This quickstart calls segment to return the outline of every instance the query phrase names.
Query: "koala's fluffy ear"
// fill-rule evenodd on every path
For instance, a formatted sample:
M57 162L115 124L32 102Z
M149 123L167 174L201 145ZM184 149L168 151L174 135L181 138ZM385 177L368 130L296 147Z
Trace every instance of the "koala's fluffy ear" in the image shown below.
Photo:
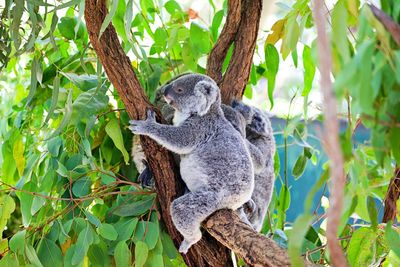
M207 113L213 103L218 100L219 96L219 89L217 85L212 81L203 80L198 82L195 86L194 90L195 94L202 97L203 98L201 102L198 106L198 115L202 116Z

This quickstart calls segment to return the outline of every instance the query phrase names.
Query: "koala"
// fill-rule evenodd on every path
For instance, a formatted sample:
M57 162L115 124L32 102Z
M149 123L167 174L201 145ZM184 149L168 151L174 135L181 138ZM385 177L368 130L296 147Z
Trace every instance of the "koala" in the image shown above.
M261 230L266 213L272 196L275 178L274 169L275 139L274 139L270 121L267 115L262 111L256 108L248 106L240 102L234 101L232 104L233 109L241 114L246 121L246 139L248 148L253 162L255 178L255 187L250 201L244 205L244 211L249 221L255 230L259 232Z
M174 200L171 205L171 214L173 222L177 229L185 237L178 250L182 253L186 253L190 247L201 239L202 235L200 229L200 223L217 210L226 208L236 210L251 199L254 186L254 173L249 151L242 136L225 117L221 107L220 90L214 81L207 76L198 74L188 74L174 80L163 88L162 92L166 101L174 110L173 125L163 125L156 122L154 112L148 111L146 120L130 120L130 128L134 134L139 134L148 136L169 150L180 156L180 170L181 176L190 192Z

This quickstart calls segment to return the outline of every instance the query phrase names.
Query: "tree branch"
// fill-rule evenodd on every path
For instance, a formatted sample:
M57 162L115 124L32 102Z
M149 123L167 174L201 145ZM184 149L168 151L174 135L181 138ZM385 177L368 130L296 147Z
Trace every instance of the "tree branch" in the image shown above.
M217 43L210 55L207 64L207 74L216 80L221 90L223 103L230 104L233 99L241 99L249 78L257 38L262 7L262 0L230 0L228 3L229 11L227 21L233 24L231 26L225 25ZM234 48L229 64L228 68L222 77L222 66L228 50L233 42Z
M325 22L326 20L323 7L324 0L314 0L313 16L317 29L317 41L320 75L321 73L320 84L323 95L324 129L324 144L326 152L330 160L331 187L330 194L330 206L328 210L328 218L326 235L327 237L327 244L330 251L330 256L333 266L347 266L347 261L342 250L339 242L337 238L337 234L340 221L343 203L345 181L344 166L341 148L339 141L339 123L337 117L337 106L336 97L333 91L331 79L331 70L332 64L330 43L325 28Z
M371 10L374 15L383 25L391 35L397 44L399 47L400 45L400 25L397 23L389 16L384 12L376 7L376 6L372 4L368 4Z
M289 261L285 250L281 249L271 240L253 231L246 225L231 211L224 210L217 212L209 217L204 224L206 229L210 235L204 234L203 239L191 248L188 254L182 256L188 266L231 266L229 250L217 242L215 238L241 256L251 265L258 266L289 266ZM107 28L99 40L99 31L107 12L105 0L85 0L85 19L88 32L92 45L102 64L109 79L117 91L130 117L134 119L144 118L146 108L156 109L149 102L136 77L129 59L124 53L120 44L115 30L111 24ZM176 246L183 240L173 225L170 215L170 203L182 193L182 183L177 176L173 159L167 151L149 138L141 137L141 143L155 178L157 194L161 208L162 217L168 231ZM242 37L240 43L251 39ZM228 81L234 85L236 79ZM250 49L245 51L249 57ZM251 21L245 20L247 24ZM249 6L253 6L249 1ZM257 0L258 4L262 3Z
M387 193L385 197L384 214L382 220L383 223L386 223L390 221L394 222L397 212L397 200L399 199L400 195L400 168L398 165L395 170L394 177L392 178L388 187Z
M235 38L236 34L238 30L241 19L241 0L228 0L228 13L227 18L225 24L217 41L213 48L208 57L207 66L207 75L214 79L219 86L222 82L223 77L222 74L222 66L228 51Z
M117 91L126 108L129 117L133 119L145 118L145 109L150 108L157 110L150 103L139 83L132 67L129 59L125 54L119 42L118 37L113 26L109 25L102 35L100 39L98 38L101 25L107 13L105 0L85 0L85 19L87 28L91 43L103 66L109 79ZM141 136L141 143L147 159L155 177L157 195L160 203L162 217L168 232L177 247L183 239L173 225L170 214L170 205L173 200L183 193L183 186L176 174L179 173L174 165L174 161L170 153L149 138ZM204 238L190 250L188 254L182 256L188 266L229 266L230 254L228 250L210 238Z

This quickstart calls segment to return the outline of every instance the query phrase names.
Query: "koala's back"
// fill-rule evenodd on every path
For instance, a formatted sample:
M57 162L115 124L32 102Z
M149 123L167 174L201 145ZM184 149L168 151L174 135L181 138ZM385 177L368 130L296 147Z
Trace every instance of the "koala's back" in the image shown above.
M223 116L214 116L207 115L191 122L199 127L204 128L197 133L204 135L203 142L199 143L195 149L189 154L181 155L181 161L180 166L182 179L184 180L190 191L195 191L204 187L219 193L223 202L223 206L230 208L238 208L229 206L232 203L239 203L238 206L249 199L253 190L254 182L253 168L250 157L242 137Z

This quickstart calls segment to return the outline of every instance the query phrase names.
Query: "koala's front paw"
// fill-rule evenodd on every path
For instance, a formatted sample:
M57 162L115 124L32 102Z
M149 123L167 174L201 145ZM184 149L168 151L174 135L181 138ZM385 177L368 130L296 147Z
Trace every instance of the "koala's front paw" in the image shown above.
M129 122L130 124L129 129L133 132L131 133L138 134L146 134L147 132L147 123L146 121L134 120L130 120Z
M191 242L190 242L185 239L186 240L183 240L179 248L179 252L182 253L186 254L191 246L195 243Z
M155 112L149 109L147 111L147 119L145 120L130 120L129 122L130 124L129 129L135 134L142 134L140 135L146 134L148 133L149 127L150 126L157 121L155 119Z

